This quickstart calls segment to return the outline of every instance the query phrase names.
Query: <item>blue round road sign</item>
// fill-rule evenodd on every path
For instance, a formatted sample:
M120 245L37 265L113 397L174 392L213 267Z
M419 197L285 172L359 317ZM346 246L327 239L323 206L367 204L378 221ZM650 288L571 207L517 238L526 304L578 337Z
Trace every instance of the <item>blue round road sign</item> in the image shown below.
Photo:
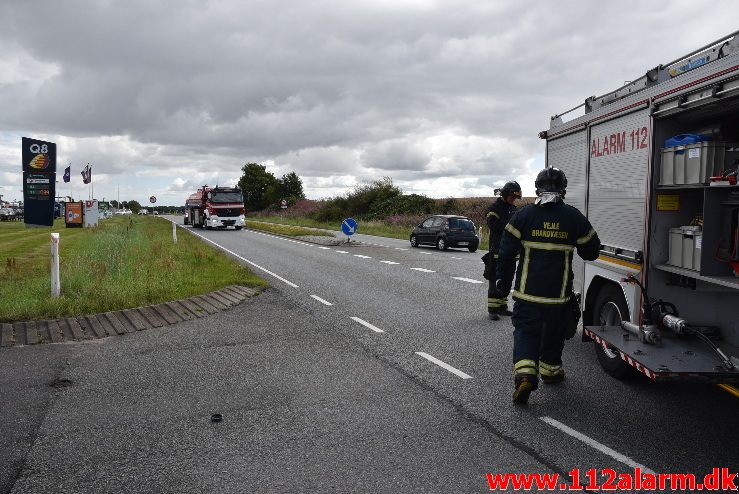
M350 236L356 233L357 227L357 221L352 218L348 218L342 221L341 228L342 232L348 236Z

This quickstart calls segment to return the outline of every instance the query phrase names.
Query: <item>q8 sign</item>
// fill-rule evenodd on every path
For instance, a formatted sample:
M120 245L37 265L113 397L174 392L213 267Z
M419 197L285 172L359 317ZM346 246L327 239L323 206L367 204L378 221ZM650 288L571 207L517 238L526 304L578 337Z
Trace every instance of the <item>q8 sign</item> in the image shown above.
M56 176L56 144L49 142L23 137L22 142L22 164L24 208L24 221L27 226L52 226L53 222Z

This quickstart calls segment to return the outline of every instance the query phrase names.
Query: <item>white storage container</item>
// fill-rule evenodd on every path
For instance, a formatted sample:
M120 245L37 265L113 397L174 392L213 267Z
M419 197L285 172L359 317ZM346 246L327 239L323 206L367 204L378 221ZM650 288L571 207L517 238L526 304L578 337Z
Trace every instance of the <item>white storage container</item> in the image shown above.
M683 232L681 228L671 228L669 231L669 253L668 264L678 267L682 267L682 263L683 251L682 247L683 237Z
M669 229L669 255L667 264L677 267L698 271L700 271L701 263L702 241L702 231L695 229L699 227L688 227L674 228Z
M684 268L693 270L694 269L694 232L690 232L682 231L682 267Z
M677 185L709 183L711 176L715 176L725 168L727 162L729 163L739 156L739 151L733 150L738 145L719 141L705 141L696 143L661 149L660 185Z
M693 269L700 272L701 266L702 240L702 233L703 232L699 231L694 233L694 239L693 262Z

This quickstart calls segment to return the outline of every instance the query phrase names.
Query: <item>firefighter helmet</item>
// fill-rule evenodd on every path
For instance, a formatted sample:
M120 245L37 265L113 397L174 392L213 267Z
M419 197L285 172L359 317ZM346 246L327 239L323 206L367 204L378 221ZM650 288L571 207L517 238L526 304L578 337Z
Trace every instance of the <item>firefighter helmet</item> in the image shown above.
M508 181L500 190L500 196L505 199L513 194L516 198L521 198L522 194L520 185L515 181Z
M544 192L556 192L564 196L567 185L567 179L564 173L559 168L549 167L539 172L535 181L536 192L537 196L541 195Z

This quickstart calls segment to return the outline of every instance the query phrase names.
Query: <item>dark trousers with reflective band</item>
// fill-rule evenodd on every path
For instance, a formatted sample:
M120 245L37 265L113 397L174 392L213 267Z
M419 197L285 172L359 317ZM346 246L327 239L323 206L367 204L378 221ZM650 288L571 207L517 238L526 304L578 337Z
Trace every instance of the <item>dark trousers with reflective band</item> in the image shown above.
M535 378L538 373L545 375L553 375L561 371L562 365L562 352L564 347L567 310L566 305L548 305L523 302L515 300L513 309L512 322L514 326L514 344L513 353L514 373L519 374L528 374Z
M496 256L498 255L491 252L491 258L489 262L489 269L490 277L488 289L487 304L489 312L496 312L500 310L505 310L507 307L507 299L503 299L493 298L496 290L495 284L496 282L495 276L497 264L496 263Z

